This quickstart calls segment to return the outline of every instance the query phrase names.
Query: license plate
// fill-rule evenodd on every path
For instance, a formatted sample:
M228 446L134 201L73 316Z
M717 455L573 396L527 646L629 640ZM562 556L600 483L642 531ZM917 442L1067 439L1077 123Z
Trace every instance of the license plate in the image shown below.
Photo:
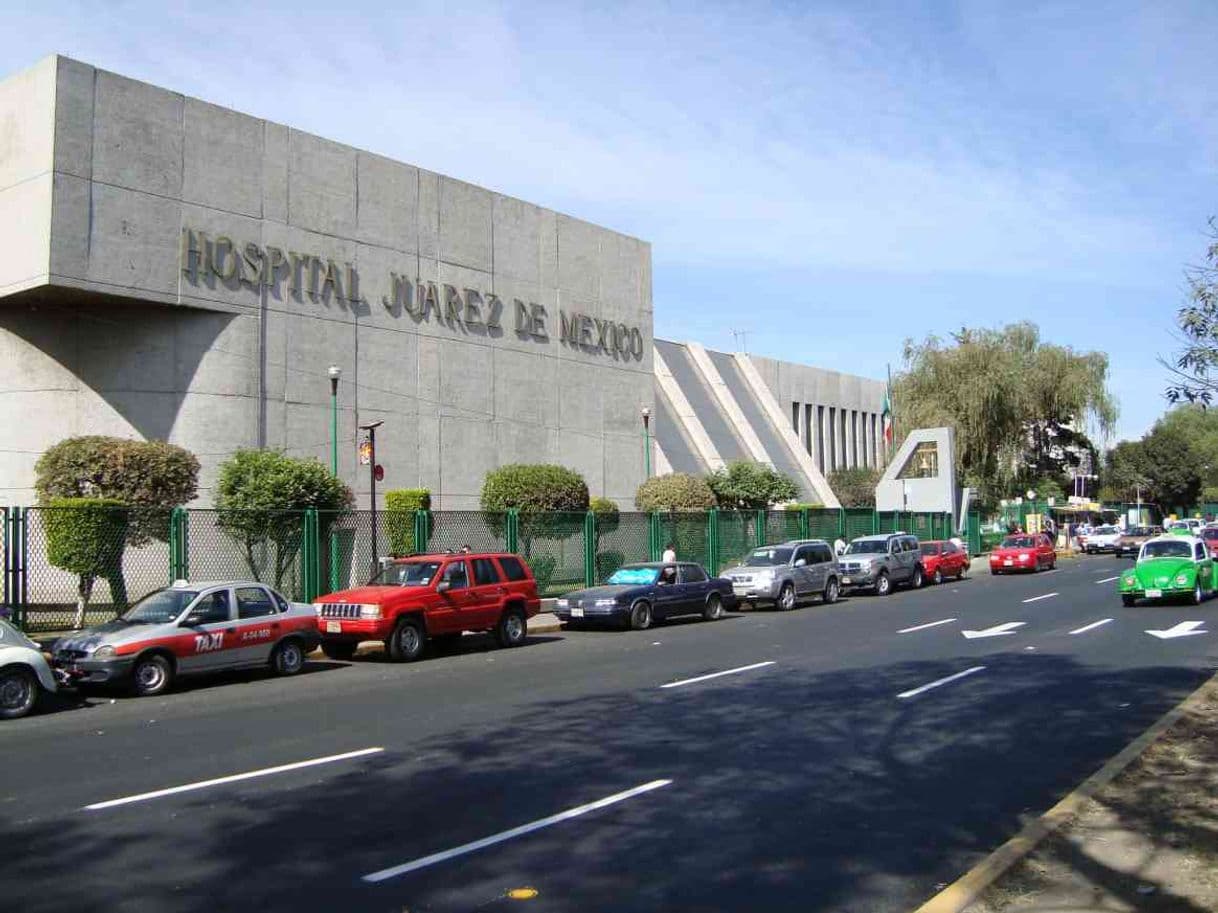
M842 580L842 584L844 585L848 585L852 582L850 577L843 577Z
M1146 597L1153 599L1157 598L1161 598L1163 594L1161 589L1148 589L1146 592Z
M326 624L326 629L327 633L342 633L342 627L341 622L335 621L328 621Z
M584 617L584 610L581 608L572 608L570 612L572 618L580 618Z
M1011 566L1013 565L1013 561L1009 559L1005 560L1004 559L1003 565L1006 566Z

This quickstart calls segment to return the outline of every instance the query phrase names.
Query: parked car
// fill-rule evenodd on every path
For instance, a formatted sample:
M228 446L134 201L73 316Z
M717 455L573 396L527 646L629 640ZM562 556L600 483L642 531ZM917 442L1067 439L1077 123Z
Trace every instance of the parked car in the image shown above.
M1113 552L1117 542L1122 535L1121 530L1114 526L1107 525L1095 528L1085 539L1084 550L1089 554L1095 554L1105 552Z
M1161 534L1161 530L1155 527L1132 527L1127 529L1116 541L1114 545L1114 554L1119 557L1129 557L1136 558L1143 544L1150 539Z
M1177 520L1168 522L1165 526L1165 530L1168 534L1182 536L1195 536L1201 531L1203 524L1201 520L1196 518L1184 518Z
M1118 586L1123 604L1132 607L1138 599L1161 600L1182 596L1199 605L1205 598L1214 594L1216 586L1214 560L1204 542L1200 538L1179 536L1169 533L1145 543L1140 552L1135 567L1122 573Z
M53 663L72 685L129 683L138 696L164 693L178 676L269 665L278 675L294 675L303 668L306 654L316 647L318 639L312 606L290 602L274 589L254 580L197 582L177 581L173 586L149 593L116 619L57 640L53 649Z
M331 659L350 660L361 641L383 640L387 657L394 662L408 662L420 659L429 640L439 644L455 642L465 631L492 631L501 647L518 647L527 640L527 620L537 614L541 607L536 580L527 562L515 554L495 553L417 555L389 563L368 585L320 596L314 603L322 649Z
M871 589L876 595L887 596L895 585L906 584L913 588L920 588L924 581L924 569L917 537L903 533L891 533L859 537L852 541L839 561L842 576L840 585L844 591Z
M941 583L945 577L964 578L969 566L969 559L966 553L952 542L948 541L933 540L920 542L921 558L925 575L935 584Z
M836 602L840 591L840 574L832 546L824 540L792 540L776 545L769 545L754 549L737 565L723 571L722 576L728 579L737 598L752 605L771 604L782 610L794 609L801 598L818 596L826 603Z
M39 645L6 620L0 617L0 719L11 719L25 716L33 709L42 693L54 693L57 689L56 678Z
M571 592L556 600L554 612L562 622L599 621L614 622L625 629L644 630L656 622L683 615L700 615L707 621L721 619L726 608L735 608L736 602L730 581L722 577L710 577L701 565L687 562L665 563L627 564L617 570L600 586Z
M1056 553L1048 536L1043 534L1017 534L1006 537L990 554L990 569L992 574L1020 571L1036 572L1045 569L1054 569L1056 565Z

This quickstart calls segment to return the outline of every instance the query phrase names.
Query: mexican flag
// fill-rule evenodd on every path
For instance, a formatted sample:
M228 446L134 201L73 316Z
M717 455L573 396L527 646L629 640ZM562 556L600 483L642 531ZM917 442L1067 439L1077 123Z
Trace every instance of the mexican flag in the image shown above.
M891 449L893 442L893 425L890 392L886 390L882 411L883 433L886 446Z

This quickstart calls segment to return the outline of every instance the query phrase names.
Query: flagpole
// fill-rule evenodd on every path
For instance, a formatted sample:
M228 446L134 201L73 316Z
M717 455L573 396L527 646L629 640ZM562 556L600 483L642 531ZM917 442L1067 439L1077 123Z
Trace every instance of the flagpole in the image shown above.
M887 375L887 381L886 392L889 410L889 418L891 433L888 443L889 452L888 457L890 462L893 450L895 447L896 435L895 412L892 402L891 387L891 368L890 363L886 363Z

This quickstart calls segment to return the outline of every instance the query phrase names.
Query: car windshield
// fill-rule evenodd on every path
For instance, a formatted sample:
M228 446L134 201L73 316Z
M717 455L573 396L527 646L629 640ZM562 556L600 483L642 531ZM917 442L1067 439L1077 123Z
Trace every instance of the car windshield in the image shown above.
M1181 540L1161 540L1146 543L1143 547L1141 558L1192 558L1192 548L1188 542Z
M654 567L628 567L621 567L611 575L606 582L610 585L651 585L658 579L659 569Z
M1115 527L1109 526L1103 526L1097 528L1094 532L1095 535L1111 535L1117 533L1118 531Z
M411 587L420 587L429 585L434 578L440 566L439 562L433 561L414 561L391 564L387 566L373 578L369 585Z
M1188 523L1181 521L1175 521L1167 524L1166 529L1171 530L1185 530L1190 528Z
M921 555L930 556L939 555L940 547L939 543L920 543Z
M1032 548L1036 547L1036 542L1034 538L1030 536L1011 536L1003 540L1001 544L1001 548Z
M127 612L120 616L126 622L140 624L164 624L175 620L182 612L198 595L198 591L178 588L167 588L150 593L131 607Z
M1207 528L1201 531L1201 537L1206 540L1211 540L1218 539L1218 528Z
M855 540L848 545L845 554L851 555L860 554L882 554L887 552L887 545L886 540Z
M755 567L784 565L789 562L793 549L784 547L759 548L752 551L743 562L745 566Z

